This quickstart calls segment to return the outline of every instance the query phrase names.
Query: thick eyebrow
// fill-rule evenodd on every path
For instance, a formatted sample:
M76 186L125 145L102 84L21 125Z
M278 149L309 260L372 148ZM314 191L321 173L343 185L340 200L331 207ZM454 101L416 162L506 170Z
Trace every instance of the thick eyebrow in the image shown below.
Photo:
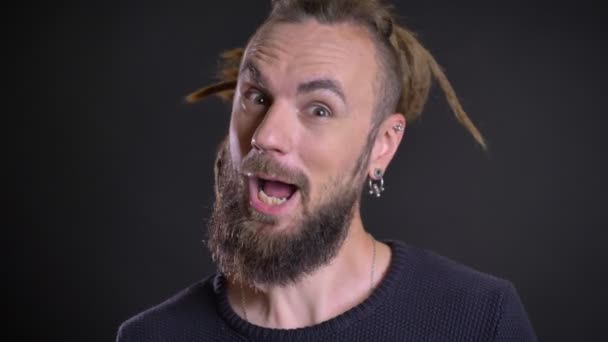
M266 89L266 84L268 84L265 77L261 73L255 63L250 60L246 60L243 64L239 74L244 75L249 74L253 82L261 88Z
M312 92L316 90L322 89L331 91L339 97L343 101L341 102L347 103L342 88L338 82L334 80L330 79L320 79L314 80L309 82L303 83L298 86L298 93L307 93Z

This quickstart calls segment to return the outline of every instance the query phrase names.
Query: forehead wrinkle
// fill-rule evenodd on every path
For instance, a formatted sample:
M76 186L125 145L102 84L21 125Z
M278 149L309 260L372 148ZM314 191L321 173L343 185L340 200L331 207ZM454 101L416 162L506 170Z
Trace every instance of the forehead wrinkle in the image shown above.
M345 60L350 60L357 57L352 54L347 48L326 42L311 41L299 47L298 51L294 51L298 58L301 58L301 64L308 64L313 66L317 65L321 66L326 65L330 67L334 66L336 64L340 64Z
M304 61L298 61L298 65L302 63L306 63L307 57L313 57L312 63L319 62L335 63L343 59L349 60L359 56L353 56L353 52L349 49L347 44L339 44L337 45L333 42L324 40L326 33L325 31L317 29L310 30L306 35L294 37L293 33L275 27L267 27L256 34L249 45L246 55L261 62L271 65L276 66L276 62L280 61L282 57L288 57L284 59L289 65L289 59L302 58ZM292 44L295 38L299 44ZM354 40L349 37L345 40ZM290 26L295 24L285 24ZM340 37L344 40L345 37Z
M278 44L263 36L255 36L252 40L248 47L246 49L241 70L239 74L245 76L250 75L254 82L266 90L270 90L272 83L272 79L273 74L266 69L268 66L279 67L280 55L288 52Z
M304 79L300 80L299 84L310 82L317 80L330 80L335 79L339 84L343 83L339 76L334 71L337 65L343 60L349 58L358 58L354 56L346 49L342 49L330 44L310 44L303 49L315 52L308 55L306 52L292 51L280 48L280 44L271 43L266 46L259 44L253 46L243 65L243 72L249 71L254 80L259 79L263 84L267 84L265 76L272 76L269 74L263 75L259 69L270 66L275 70L278 68L287 73L294 73L305 74ZM248 70L252 65L254 68ZM281 56L286 57L281 60Z
M315 25L313 20L301 23L272 24L257 32L246 49L245 59L253 61L271 84L276 91L289 91L296 95L299 84L321 79L332 79L347 87L343 88L345 97L365 98L367 94L376 92L372 82L361 82L359 75L368 73L364 70L359 70L363 66L376 67L375 48L370 44L368 33L363 29L349 24ZM356 87L348 86L356 83Z
M268 82L265 76L261 72L255 62L247 58L243 60L243 64L239 72L239 74L242 78L249 79L259 87L265 90L269 87L267 87Z
M254 39L247 49L247 55L251 58L258 60L262 62L270 64L280 59L280 55L289 53L287 49L283 48L279 42L274 42L272 38L263 36Z

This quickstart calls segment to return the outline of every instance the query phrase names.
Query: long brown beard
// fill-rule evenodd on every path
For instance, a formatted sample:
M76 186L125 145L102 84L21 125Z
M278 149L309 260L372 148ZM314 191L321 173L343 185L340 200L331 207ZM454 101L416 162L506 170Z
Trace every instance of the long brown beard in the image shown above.
M246 180L232 163L227 143L225 141L220 148L216 162L216 199L211 217L208 223L208 244L212 257L220 272L238 282L249 284L283 285L294 282L303 276L311 273L327 263L336 256L347 234L362 186L351 186L362 183L355 181L331 182L325 189L325 195L314 208L309 208L308 183L306 178L295 170L286 169L275 161L259 154L248 155L243 161L241 169L246 168L250 172L268 172L299 183L302 199L302 214L294 218L292 225L283 232L273 232L268 226L276 223L273 218L254 211L248 204ZM354 179L359 173L360 161L353 175Z

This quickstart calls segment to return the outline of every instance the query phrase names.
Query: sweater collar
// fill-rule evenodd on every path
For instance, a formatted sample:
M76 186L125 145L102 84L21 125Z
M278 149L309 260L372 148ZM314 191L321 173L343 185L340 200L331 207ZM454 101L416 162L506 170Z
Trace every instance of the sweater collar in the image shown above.
M392 249L391 258L388 269L381 281L371 294L364 301L340 315L323 322L307 327L292 329L280 329L266 328L252 324L240 317L231 306L228 299L225 278L221 273L217 273L213 282L214 289L216 296L218 312L227 324L238 333L254 340L271 341L287 341L291 342L302 340L329 340L344 329L374 313L377 307L389 300L396 286L403 281L403 276L412 272L405 272L408 258L408 247L402 242L395 240L383 240Z

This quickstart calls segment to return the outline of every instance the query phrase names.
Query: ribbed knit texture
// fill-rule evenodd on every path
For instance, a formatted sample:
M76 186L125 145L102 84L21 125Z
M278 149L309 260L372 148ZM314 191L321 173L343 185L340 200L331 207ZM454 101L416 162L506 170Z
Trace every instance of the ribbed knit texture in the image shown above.
M392 250L392 257L387 274L369 298L352 309L330 320L310 327L287 330L262 328L251 324L239 317L229 304L225 287L225 280L221 274L214 275L182 291L164 302L129 319L120 326L117 336L117 342L144 341L373 341L468 341L513 341L524 342L537 340L525 310L514 287L510 282L475 270L426 250L409 246L399 241L386 241Z

